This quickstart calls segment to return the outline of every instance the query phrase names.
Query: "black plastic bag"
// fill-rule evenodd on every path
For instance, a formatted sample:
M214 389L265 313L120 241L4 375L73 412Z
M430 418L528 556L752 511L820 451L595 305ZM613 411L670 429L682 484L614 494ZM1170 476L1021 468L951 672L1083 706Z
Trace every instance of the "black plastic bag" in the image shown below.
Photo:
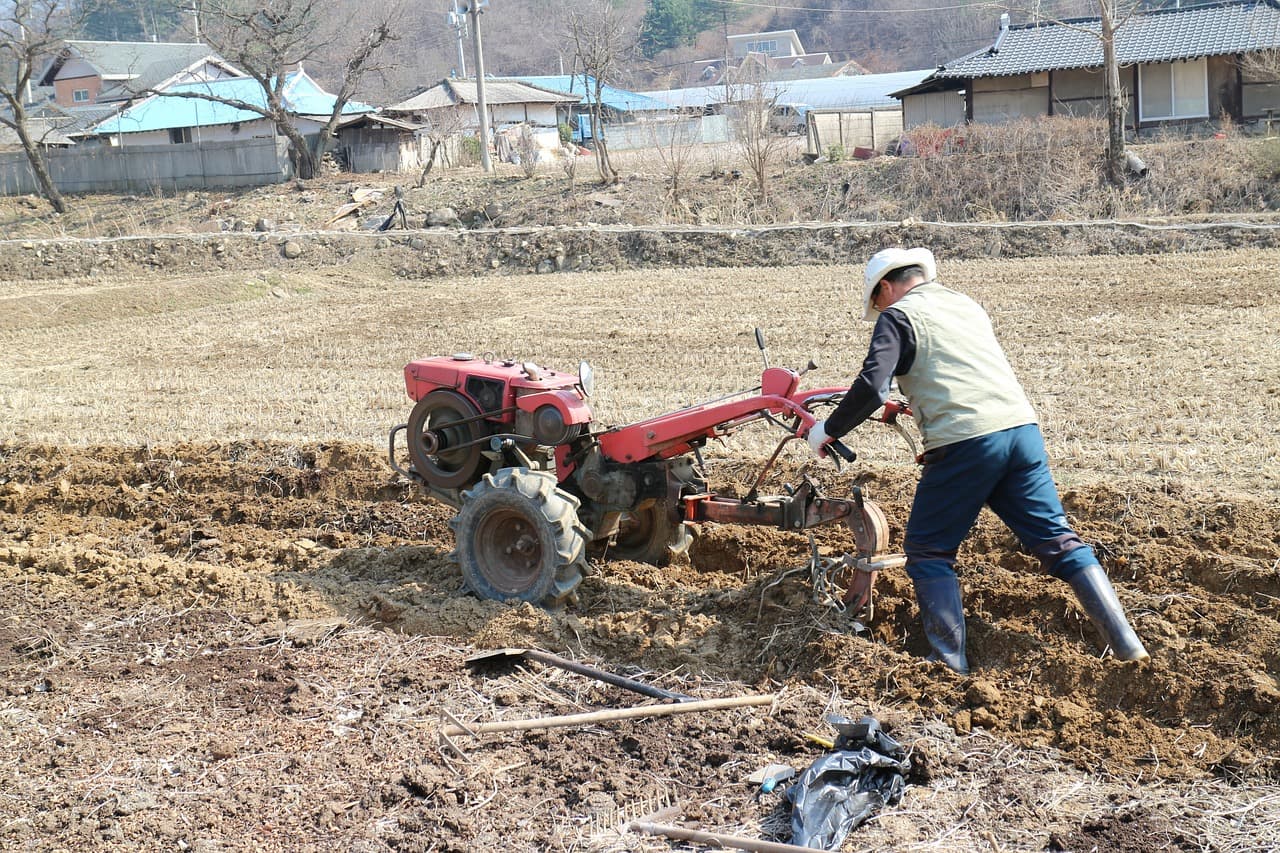
M884 806L896 804L901 798L909 765L904 748L881 730L879 722L871 717L864 717L857 723L841 717L828 719L839 732L834 751L816 760L784 794L792 806L792 844L816 849L836 850L850 832Z

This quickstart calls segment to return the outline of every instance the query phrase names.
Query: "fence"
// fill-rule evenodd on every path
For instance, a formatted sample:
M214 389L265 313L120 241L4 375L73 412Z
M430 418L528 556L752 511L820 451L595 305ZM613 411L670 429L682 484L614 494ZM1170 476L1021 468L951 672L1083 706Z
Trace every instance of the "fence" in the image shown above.
M890 141L901 135L903 128L902 109L882 109L838 110L809 110L807 116L808 154L822 156L833 146L838 146L851 155L856 147L882 152Z
M608 148L612 151L669 147L675 139L677 144L684 142L695 145L728 142L730 137L727 120L722 114L664 121L648 121L629 123L609 124L606 131Z
M225 187L257 186L285 181L292 173L286 139L263 138L240 141L113 147L103 145L46 150L46 161L50 175L59 190L66 193L112 192L146 192ZM0 154L0 195L36 193L39 189L25 154L21 151Z

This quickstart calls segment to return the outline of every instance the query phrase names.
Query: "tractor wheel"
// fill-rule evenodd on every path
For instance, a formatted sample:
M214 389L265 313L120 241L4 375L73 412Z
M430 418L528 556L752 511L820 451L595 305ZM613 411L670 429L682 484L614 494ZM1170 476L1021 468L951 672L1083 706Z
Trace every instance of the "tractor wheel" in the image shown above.
M484 463L482 443L450 450L450 448L482 438L486 433L486 426L480 421L449 427L454 423L478 416L480 412L467 398L456 392L447 390L435 390L422 397L411 412L407 428L408 449L416 471L429 484L446 489L463 488L475 482ZM426 437L427 432L441 437L439 449L431 447L433 442Z
M672 521L665 503L656 501L646 507L623 513L614 544L608 550L609 557L647 563L657 566L667 566L673 557L686 551L692 539L686 525Z
M586 532L577 515L578 499L558 489L554 475L525 468L505 468L484 476L473 488L463 493L462 507L450 524L455 533L456 549L451 556L458 564L467 586L483 599L506 600L516 599L552 608L576 599L576 589L586 568L585 552Z

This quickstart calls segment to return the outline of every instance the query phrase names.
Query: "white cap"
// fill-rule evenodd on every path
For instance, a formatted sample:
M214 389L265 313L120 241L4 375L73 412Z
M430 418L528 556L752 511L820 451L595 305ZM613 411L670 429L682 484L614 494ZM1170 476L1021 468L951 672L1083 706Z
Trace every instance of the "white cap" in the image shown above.
M923 269L926 281L934 281L937 276L936 261L931 251L923 246L911 249L893 248L883 249L872 256L867 264L864 275L864 285L862 297L863 321L876 322L880 312L871 306L872 293L878 283L887 275L896 270L911 266L919 266Z

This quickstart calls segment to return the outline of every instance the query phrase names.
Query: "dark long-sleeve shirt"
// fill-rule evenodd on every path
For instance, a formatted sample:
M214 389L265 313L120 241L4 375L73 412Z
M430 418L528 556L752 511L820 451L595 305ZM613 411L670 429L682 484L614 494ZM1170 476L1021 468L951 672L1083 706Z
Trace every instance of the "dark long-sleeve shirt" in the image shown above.
M881 312L874 329L862 370L837 408L826 420L824 429L829 437L840 438L863 422L886 402L893 377L907 373L914 362L916 351L916 337L911 323L902 312L891 307Z

